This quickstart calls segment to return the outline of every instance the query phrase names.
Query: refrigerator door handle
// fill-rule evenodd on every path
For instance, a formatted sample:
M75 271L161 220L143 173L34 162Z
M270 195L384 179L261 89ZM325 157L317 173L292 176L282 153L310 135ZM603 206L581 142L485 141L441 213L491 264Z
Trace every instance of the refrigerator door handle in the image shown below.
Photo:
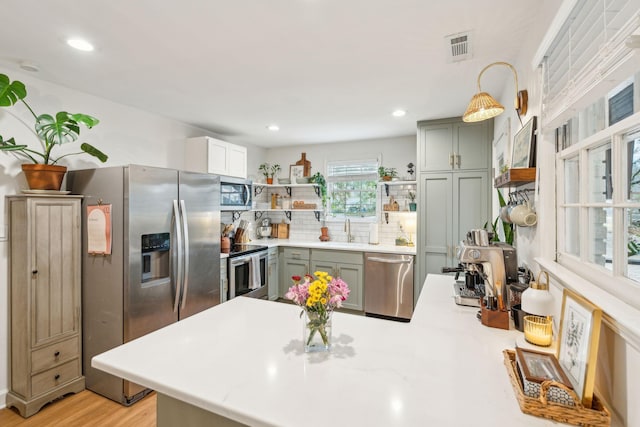
M189 243L188 226L187 219L188 217L184 200L180 200L181 216L181 221L183 229L184 249L183 260L184 270L183 291L181 309L185 308L187 296L188 289L189 275L189 261L190 257L189 248Z
M177 312L178 309L181 291L182 275L182 265L183 261L182 246L182 226L181 228L182 221L178 204L178 200L173 200L173 206L174 216L175 220L174 223L176 230L176 234L177 260L177 270L175 282L176 284L176 293L174 303L174 307L173 311Z

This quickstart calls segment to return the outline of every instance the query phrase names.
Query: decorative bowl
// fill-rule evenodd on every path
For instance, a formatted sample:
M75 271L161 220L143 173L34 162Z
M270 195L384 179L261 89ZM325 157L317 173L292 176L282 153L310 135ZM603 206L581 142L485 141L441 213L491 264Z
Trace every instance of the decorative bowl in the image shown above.
M292 181L288 178L278 178L278 183L281 184L290 184L291 182Z
M296 178L296 183L299 184L305 184L309 183L309 178L307 177L300 177Z

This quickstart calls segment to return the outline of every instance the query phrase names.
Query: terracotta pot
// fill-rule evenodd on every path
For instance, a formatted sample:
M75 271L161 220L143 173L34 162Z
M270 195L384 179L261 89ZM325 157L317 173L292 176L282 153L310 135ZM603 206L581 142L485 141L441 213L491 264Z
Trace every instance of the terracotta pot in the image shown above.
M273 184L273 179L272 177L270 178L266 178L267 185L268 184Z
M35 190L60 190L64 176L68 167L56 165L30 164L23 164L22 169L30 189Z
M384 175L383 177L382 175L382 180L385 181L390 181L392 180L392 176L388 175Z

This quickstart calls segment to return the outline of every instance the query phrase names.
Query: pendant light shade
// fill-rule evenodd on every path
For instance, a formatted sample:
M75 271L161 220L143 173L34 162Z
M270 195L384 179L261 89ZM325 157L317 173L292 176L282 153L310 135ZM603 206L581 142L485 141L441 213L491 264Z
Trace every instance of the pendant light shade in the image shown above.
M487 92L481 92L473 96L464 114L463 119L466 122L476 122L486 120L496 116L500 114L504 111L504 107Z
M527 90L518 91L518 80L516 70L511 64L504 62L495 62L485 67L480 73L477 80L478 92L471 100L463 116L463 122L476 122L486 120L494 117L500 114L504 111L504 107L488 93L481 90L480 80L483 73L489 68L495 65L503 65L508 67L513 71L515 83L515 90L516 94L514 104L515 108L519 115L526 115L527 107Z

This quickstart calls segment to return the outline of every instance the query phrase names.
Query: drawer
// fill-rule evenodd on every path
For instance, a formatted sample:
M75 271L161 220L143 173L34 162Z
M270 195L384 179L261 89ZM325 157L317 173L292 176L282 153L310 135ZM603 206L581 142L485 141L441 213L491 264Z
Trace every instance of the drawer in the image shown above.
M40 395L81 376L80 358L75 359L53 368L32 376L31 383L32 396L36 396Z
M309 260L309 249L303 248L283 247L283 257L285 258L303 260Z
M36 372L50 368L60 363L74 358L79 357L79 337L77 336L70 339L53 344L47 346L33 351L32 354L32 362L31 372Z
M363 253L358 251L346 251L322 250L315 250L315 249L311 251L311 257L314 262L319 261L335 263L346 264L352 264L363 265Z

